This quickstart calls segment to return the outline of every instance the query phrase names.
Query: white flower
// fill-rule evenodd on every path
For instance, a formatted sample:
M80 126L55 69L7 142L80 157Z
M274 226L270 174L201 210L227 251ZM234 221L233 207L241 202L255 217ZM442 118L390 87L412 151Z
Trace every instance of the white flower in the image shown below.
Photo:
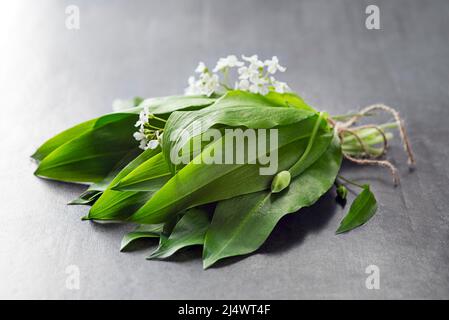
M185 95L195 95L200 94L199 91L198 84L197 86L197 81L192 75L190 78L189 76L188 82L189 86L186 88L185 89Z
M159 140L150 140L147 145L147 148L150 149L156 149L159 145Z
M270 82L275 91L279 93L284 93L291 90L290 89L286 82L277 81L274 77L270 77Z
M269 83L269 80L267 78L260 75L257 77L253 77L255 78L250 79L250 83L251 82L257 85L264 85Z
M199 62L199 63L196 69L195 70L196 73L203 73L207 71L207 68L203 62Z
M149 122L148 118L151 114L152 115L149 111L149 107L147 106L145 106L141 111L139 115L139 120L135 123L135 127L141 127L145 124Z
M218 75L214 74L212 75L208 74L204 74L204 77L202 77L203 85L203 94L205 94L208 96L212 95L216 90L219 86L219 79Z
M200 79L196 79L192 76L188 78L188 82L189 86L185 90L185 95L205 95L209 96L215 92L218 88L220 84L219 83L219 79L218 75L211 73L202 61L201 61L195 71L195 72L200 73L199 78Z
M208 72L201 74L199 80L196 80L192 77L189 78L189 86L185 90L185 95L205 95L209 96L215 92L219 86L219 76L215 74L211 74Z
M256 69L265 67L264 66L264 64L262 61L258 60L258 55L253 55L249 57L242 55L242 59L250 63L250 68Z
M249 91L253 93L259 93L263 95L267 94L269 91L267 84L270 82L265 77L259 76L259 77L252 79L250 79Z
M280 65L277 57L273 55L272 59L263 61L259 60L258 55L247 56L242 55L243 62L234 55L229 55L218 60L213 72L208 69L204 63L200 62L197 67L195 72L199 74L197 79L193 76L188 79L188 86L185 90L185 95L205 95L210 96L219 89L221 85L228 90L228 74L229 68L237 67L238 78L234 87L237 90L247 91L259 94L265 95L271 90L275 91L279 93L283 93L290 90L287 84L279 81L270 76L278 71L283 72L287 69ZM220 79L216 71L222 71L223 73L225 84L220 84ZM143 119L139 122L145 123Z
M248 91L250 86L250 82L246 79L243 79L238 82L236 82L235 87L235 89L238 89L244 91Z
M260 76L260 74L258 70L254 68L250 67L243 66L238 69L239 77L239 79L243 80L244 79L250 79L250 81L253 81Z
M279 71L283 72L287 69L279 64L279 61L277 57L278 56L273 56L271 60L265 60L264 64L267 68L267 70L270 74L274 74L275 73L279 70Z
M251 84L249 87L249 91L256 94L259 93L259 94L266 95L269 91L269 90L265 85L261 84Z
M290 89L288 85L287 84L287 83L275 80L273 77L270 78L271 82L272 86L273 86L275 91L279 93L284 93L291 90Z
M140 141L144 139L146 139L146 137L144 133L140 131L138 131L134 133L133 136L136 139L134 140Z
M215 69L214 67L213 72L216 72L222 70L226 68L233 67L239 67L243 65L243 62L239 61L235 55L229 55L225 58L220 58L217 63Z
M147 146L148 142L146 138L144 139L143 139L140 141L139 148L145 150L147 149Z
M185 95L196 95L198 90L196 86L196 80L194 76L190 76L188 79L188 83L189 85L185 90Z
M146 137L146 136L143 131L145 129L141 128L140 129L140 130L134 133L133 136L137 141L140 141L139 148L143 149L144 150L146 149L148 141Z

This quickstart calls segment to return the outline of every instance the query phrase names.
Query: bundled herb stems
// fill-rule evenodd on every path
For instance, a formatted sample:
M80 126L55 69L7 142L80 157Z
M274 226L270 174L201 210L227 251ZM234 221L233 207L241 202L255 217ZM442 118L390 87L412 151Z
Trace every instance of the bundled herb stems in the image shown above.
M199 245L203 246L203 264L206 269L223 258L251 253L260 247L283 216L312 205L335 184L339 198L346 199L348 185L355 185L362 190L352 204L336 233L348 232L368 221L377 211L376 200L368 185L359 185L339 175L342 159L364 165L378 165L389 169L396 185L399 181L397 170L385 157L393 130L398 130L411 164L415 162L403 122L395 110L384 105L375 105L362 109L360 113L333 117L324 112L316 111L290 90L287 84L274 79L274 75L285 70L276 57L261 62L256 55L239 59L233 55L220 59L212 71L202 62L196 69L197 77L190 77L186 95L115 102L116 111L82 123L60 133L43 144L32 157L38 161L37 176L56 180L88 184L87 190L69 204L92 206L84 220L105 221L136 224L135 230L123 237L121 248L124 252L138 238L159 238L159 247L149 255L148 259L163 259L188 246ZM383 111L392 114L394 122L382 124L356 125L358 121L376 111ZM230 84L234 72L235 84Z

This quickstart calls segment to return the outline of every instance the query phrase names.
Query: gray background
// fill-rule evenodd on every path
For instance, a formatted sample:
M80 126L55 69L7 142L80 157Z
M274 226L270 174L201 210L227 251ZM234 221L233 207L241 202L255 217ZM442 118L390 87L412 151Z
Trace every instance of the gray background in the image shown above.
M0 298L213 298L449 298L448 180L449 58L449 1L322 1L107 1L57 1L2 1L0 8L0 216ZM399 109L406 119L418 164L417 170L409 174L399 142L394 143L389 156L400 168L403 185L394 189L387 171L381 168L344 166L344 175L372 184L380 206L377 215L366 225L345 235L333 235L345 211L335 204L332 193L325 196L316 206L285 218L259 252L244 258L231 259L203 272L198 248L184 251L169 262L144 260L148 249L121 254L118 249L122 235L129 227L97 224L79 221L88 208L65 205L83 190L82 186L46 181L32 176L35 165L28 157L43 141L67 127L110 111L113 98L139 95L147 97L180 93L199 59L212 65L219 56L257 53L264 59L276 54L288 69L279 79L286 81L314 107L335 114L356 110L368 104L383 102ZM365 25L365 6L376 3L381 9L381 30L366 30ZM73 32L65 28L65 6L77 4L81 12L81 29ZM370 263L380 267L380 290L365 289L365 269ZM80 290L68 290L65 285L68 265L78 265L81 277Z

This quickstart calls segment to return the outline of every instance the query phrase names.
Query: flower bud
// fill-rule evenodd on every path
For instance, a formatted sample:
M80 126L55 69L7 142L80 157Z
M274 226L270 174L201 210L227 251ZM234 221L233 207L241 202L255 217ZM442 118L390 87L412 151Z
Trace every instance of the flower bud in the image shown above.
M289 186L291 179L291 175L289 171L282 171L278 173L277 173L272 182L271 187L271 192L276 193L280 192Z
M338 185L337 189L336 190L338 197L339 197L343 200L345 200L347 197L348 192L347 188L343 185Z

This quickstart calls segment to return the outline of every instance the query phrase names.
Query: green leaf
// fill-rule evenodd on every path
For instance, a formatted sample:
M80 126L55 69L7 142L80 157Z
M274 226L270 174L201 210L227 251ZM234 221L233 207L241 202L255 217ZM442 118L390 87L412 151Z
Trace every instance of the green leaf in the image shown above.
M208 228L210 223L207 211L196 208L194 208L187 211L185 215L178 221L169 237L161 237L161 241L159 246L147 259L156 259L154 258L162 259L170 256L180 249L188 246L197 245L202 245L204 241L204 237Z
M171 178L172 174L168 167L164 157L161 154L156 157L149 159L140 165L119 181L116 185L112 187L113 190L128 191L153 191L157 190ZM192 146L191 150L189 154L192 155L200 152L208 144L200 141L200 136L195 136L190 143ZM179 168L185 167L181 163L178 167ZM199 143L197 143L193 140L199 141Z
M124 251L129 248L130 244L139 239L146 238L158 238L160 235L163 229L163 224L158 224L154 225L141 225L131 232L127 233L122 239L121 244L120 251Z
M306 148L304 152L295 164L289 169L289 173L290 173L292 177L295 177L302 173L305 168L315 161L317 157L309 157L309 154L313 148L315 140L323 119L323 113L320 112L312 131ZM318 148L314 149L318 151Z
M216 99L202 96L170 96L144 100L138 107L134 107L84 122L60 133L43 144L31 157L42 162L34 174L42 177L69 182L92 183L101 181L110 171L116 162L131 148L137 148L137 144L131 135L135 130L134 124L138 114L144 107L148 107L153 114L168 114L176 110L195 110L212 104Z
M102 192L103 191L91 190L88 189L84 192L78 197L67 203L69 205L91 205L101 196Z
M228 91L228 92L217 100L211 107L220 108L224 108L238 106L249 106L284 107L288 107L300 109L313 112L317 112L313 108L308 105L297 95L293 93L283 93L283 94L272 91L265 95L256 94L248 92L236 90Z
M40 161L42 160L56 149L78 137L85 133L90 131L95 128L99 128L100 127L114 122L119 121L123 118L123 113L129 113L134 114L134 111L128 111L130 112L123 111L125 112L107 114L98 118L92 119L77 125L71 128L64 131L59 134L48 140L42 145L38 149L31 157L35 159Z
M263 191L237 197L219 202L217 206L209 229L206 235L203 254L203 262L204 268L208 268L217 261L226 257L246 254L257 250L267 238L280 219L286 214L298 211L300 208L312 205L327 191L332 187L341 164L342 155L338 139L336 137L333 142L321 157L292 181L287 189L279 193L272 193L268 191Z
M170 179L172 175L164 158L161 152L159 154L151 158L144 162L123 178L116 185L111 188L114 190L141 191L154 191L158 190Z
M89 130L94 126L97 119L91 119L93 120L86 121L64 131L48 140L37 149L37 150L31 157L39 161L43 160L46 156L59 147L64 144L79 136Z
M364 185L363 190L356 198L353 202L350 208L348 213L342 221L337 231L336 232L337 234L349 231L367 222L375 213L377 209L377 202L374 195L370 190L369 185Z
M147 149L120 171L101 196L95 203L90 210L88 216L84 219L105 220L121 220L125 219L146 202L151 196L153 192L115 191L110 188L145 161L160 153L160 148L155 150Z
M273 105L291 107L295 108L309 111L316 112L316 110L314 109L305 102L301 97L296 94L292 92L283 93L283 94L275 92L276 91L272 91L263 97L267 98Z
M118 162L114 168L104 179L97 183L93 184L77 198L68 203L70 205L92 205L101 195L108 187L113 180L122 169L139 154L142 152L139 148L131 151L122 159Z
M247 128L270 128L299 122L317 113L314 111L296 108L275 108L281 106L268 98L261 95L238 91L230 91L209 107L196 111L191 111L175 112L169 117L164 130L164 136L168 137L162 141L162 147L165 158L172 172L175 173L175 167L171 161L172 154L178 154L184 144L188 142L191 138L205 132L205 131L213 126L218 124L237 127L243 126Z
M217 100L214 98L203 96L170 96L166 97L163 97L146 99L140 104L138 108L134 108L130 110L136 110L138 113L143 107L148 107L150 112L154 114L168 114L178 110L194 110L203 108L208 106L214 103Z
M40 163L35 173L38 176L57 180L70 182L89 183L99 182L104 179L120 160L129 152L133 149L137 149L136 142L132 135L135 130L134 123L136 122L137 116L133 114L122 113L120 114L113 114L99 118L93 128L74 139L60 146L44 158Z
M244 164L206 164L201 161L197 164L193 160L168 181L146 204L129 218L133 221L139 223L158 223L163 222L174 214L183 210L203 204L234 197L238 195L260 191L270 188L274 175L260 175L260 164L249 164L251 159L249 157ZM290 168L304 151L307 145L308 139L317 118L313 117L300 123L279 128L278 139L278 172ZM332 135L325 127L317 140L322 140L322 144L330 143ZM208 152L208 147L198 158ZM277 150L269 150L274 153ZM217 143L222 142L218 139Z

